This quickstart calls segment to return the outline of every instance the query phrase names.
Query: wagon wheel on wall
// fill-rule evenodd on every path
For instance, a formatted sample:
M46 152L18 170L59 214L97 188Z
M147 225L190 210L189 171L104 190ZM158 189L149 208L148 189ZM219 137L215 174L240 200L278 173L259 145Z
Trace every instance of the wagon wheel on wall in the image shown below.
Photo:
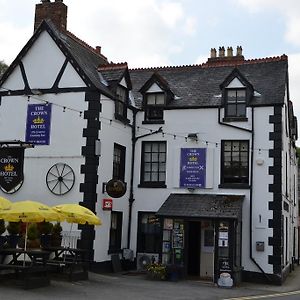
M51 192L56 195L63 195L67 193L71 190L74 185L75 181L75 174L72 168L68 165L64 163L56 163L51 167L47 173L46 178L46 182L47 186L50 191Z

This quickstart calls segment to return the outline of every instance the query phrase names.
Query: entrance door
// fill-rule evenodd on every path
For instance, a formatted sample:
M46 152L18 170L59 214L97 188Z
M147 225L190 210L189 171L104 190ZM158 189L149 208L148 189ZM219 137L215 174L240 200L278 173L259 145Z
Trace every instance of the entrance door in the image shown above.
M202 221L201 224L201 243L200 264L200 276L202 279L211 280L213 279L214 267L214 230L212 222L208 221Z
M187 274L190 276L200 276L200 245L201 235L200 237L201 231L201 222L189 222L188 227L188 243L187 256L188 254L187 260L188 264L187 265Z

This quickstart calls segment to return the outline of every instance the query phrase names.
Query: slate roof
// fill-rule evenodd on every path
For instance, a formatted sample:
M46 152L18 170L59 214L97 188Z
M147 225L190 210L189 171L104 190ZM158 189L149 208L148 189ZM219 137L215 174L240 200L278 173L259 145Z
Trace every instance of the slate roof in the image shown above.
M220 105L222 100L220 86L230 73L237 68L258 93L253 98L250 104L255 106L264 105L282 104L284 100L285 86L287 79L287 71L288 69L287 56L283 55L279 57L253 60L243 60L232 64L228 63L223 65L209 65L209 63L191 66L167 67L136 69L129 70L133 88L132 92L134 96L135 102L141 108L142 96L139 90L156 71L164 80L167 81L171 90L175 95L175 99L168 104L169 108L207 107L216 107Z
M242 212L242 206L244 195L229 195L207 194L184 194L172 193L167 199L160 208L156 214L156 215L160 216L169 217L179 217L184 218L188 217L203 218L236 218L240 219Z

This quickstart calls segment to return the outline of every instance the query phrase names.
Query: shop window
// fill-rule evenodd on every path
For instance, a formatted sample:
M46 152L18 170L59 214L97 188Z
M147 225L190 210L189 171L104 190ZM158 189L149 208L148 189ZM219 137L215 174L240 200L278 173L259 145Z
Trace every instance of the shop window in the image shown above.
M155 213L144 212L140 212L138 220L138 229L137 252L142 253L159 253L161 246L161 229L159 219L155 215Z
M114 145L113 162L113 179L117 179L123 181L124 183L125 169L125 161L126 149L125 147L115 143Z
M111 253L120 252L121 250L122 229L122 212L111 211L111 223L110 230L109 249L109 253Z
M240 188L242 184L245 187L249 185L249 141L234 141L228 140L226 141L222 141L222 154L221 177L221 187L226 187L227 184L229 187L233 187L237 184Z
M140 187L165 187L166 175L166 142L143 142L142 145L141 171L141 182Z

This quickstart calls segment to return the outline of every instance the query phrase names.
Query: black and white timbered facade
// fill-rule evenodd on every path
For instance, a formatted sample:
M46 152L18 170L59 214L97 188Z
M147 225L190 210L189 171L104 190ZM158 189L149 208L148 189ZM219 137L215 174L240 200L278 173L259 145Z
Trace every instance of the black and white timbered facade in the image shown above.
M296 152L297 122L289 96L287 56L246 61L239 46L235 56L230 48L226 56L222 47L218 57L214 48L206 64L189 66L128 69L127 63L112 64L100 52L99 47L93 48L66 30L66 5L61 1L37 4L35 32L0 80L0 141L17 140L35 144L34 148L26 150L24 164L24 183L18 190L5 191L11 200L33 199L52 205L77 202L96 212L103 222L100 227L80 226L81 236L78 246L89 250L94 270L110 269L112 254L133 253L137 269L143 268L143 261L157 260L167 265L177 265L184 276L195 276L216 282L222 272L228 272L235 282L257 280L281 285L299 257L298 242L298 204ZM106 183L113 178L125 183L126 193L119 198L111 198L106 191ZM104 206L108 199L112 206Z

